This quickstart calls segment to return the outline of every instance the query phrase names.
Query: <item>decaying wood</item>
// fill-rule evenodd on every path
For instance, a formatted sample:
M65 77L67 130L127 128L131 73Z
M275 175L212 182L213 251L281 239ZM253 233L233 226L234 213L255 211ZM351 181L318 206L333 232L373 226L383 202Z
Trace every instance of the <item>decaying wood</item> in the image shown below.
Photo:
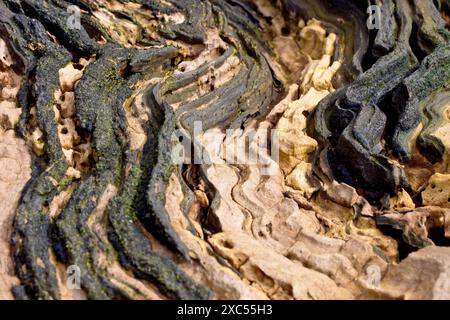
M382 13L379 28L368 31L366 9L374 1L262 0L98 0L0 0L0 299L450 299L450 61L449 2L426 0L376 0ZM181 142L203 161L176 163L173 158ZM68 267L80 269L80 288L68 287ZM258 162L249 162L250 154L258 154Z

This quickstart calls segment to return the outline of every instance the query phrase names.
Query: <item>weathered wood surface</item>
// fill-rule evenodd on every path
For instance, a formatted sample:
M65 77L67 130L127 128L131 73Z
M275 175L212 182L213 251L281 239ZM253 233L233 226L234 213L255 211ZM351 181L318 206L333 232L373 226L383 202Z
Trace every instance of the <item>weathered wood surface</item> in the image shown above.
M134 0L0 0L0 299L372 299L376 298L433 299L450 298L450 1L412 0L352 1L282 0ZM173 160L181 142L203 160L181 164ZM380 12L374 28L368 29L367 7L378 3ZM66 270L80 270L80 289L68 286L73 275ZM256 152L260 161L247 161Z

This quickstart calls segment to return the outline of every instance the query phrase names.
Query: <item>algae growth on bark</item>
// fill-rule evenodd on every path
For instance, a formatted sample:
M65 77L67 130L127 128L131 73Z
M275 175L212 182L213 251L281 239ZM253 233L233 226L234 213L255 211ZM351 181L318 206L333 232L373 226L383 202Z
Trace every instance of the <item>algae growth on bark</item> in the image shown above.
M450 299L450 2L446 0L276 0L0 0L0 299Z

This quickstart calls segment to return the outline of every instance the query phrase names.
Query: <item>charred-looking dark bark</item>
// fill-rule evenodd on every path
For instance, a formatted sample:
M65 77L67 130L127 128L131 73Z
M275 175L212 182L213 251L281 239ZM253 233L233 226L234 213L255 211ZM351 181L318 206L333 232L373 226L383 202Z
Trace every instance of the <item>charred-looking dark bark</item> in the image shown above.
M450 125L450 6L448 1L416 0L345 1L291 0L139 0L0 0L0 101L0 147L5 129L15 130L15 137L26 143L32 156L32 173L11 216L10 254L19 284L7 289L18 299L56 299L75 298L106 299L170 298L179 299L242 298L338 298L384 296L396 299L400 293L373 292L360 282L350 285L345 277L360 277L369 262L381 264L389 282L389 271L402 253L437 244L447 244L450 233L446 178L449 169ZM262 168L240 163L214 163L213 149L221 154L244 139L244 153L278 145L273 136L255 144L246 140L253 128L280 129L280 159L273 179L261 173ZM201 154L203 163L181 163L174 160L181 141L194 160ZM368 28L367 6L376 6L380 9L376 28ZM75 267L78 288L67 288L67 267ZM3 108L3 100L21 109L14 122ZM17 79L17 92L8 98L9 85ZM352 250L365 253L364 262L357 260ZM339 279L337 270L350 270ZM335 271L326 268L342 263Z
M444 89L448 85L450 76L449 59L449 46L450 36L438 11L431 2L414 1L414 5L405 1L397 1L397 16L402 17L399 22L399 33L394 37L395 45L383 55L376 60L374 64L351 84L337 93L334 98L323 102L317 110L315 118L317 137L326 144L331 143L328 152L328 160L337 178L354 186L366 189L373 200L379 198L385 194L395 194L399 188L408 187L408 182L402 168L390 161L386 152L390 152L402 162L411 161L411 136L421 122L419 104L433 92ZM380 28L379 37L390 27ZM410 41L418 44L418 47L411 48ZM385 148L382 143L385 137L388 144ZM412 19L405 12L415 13ZM418 58L428 55L419 63ZM389 19L395 19L394 11ZM414 29L416 34L410 33Z

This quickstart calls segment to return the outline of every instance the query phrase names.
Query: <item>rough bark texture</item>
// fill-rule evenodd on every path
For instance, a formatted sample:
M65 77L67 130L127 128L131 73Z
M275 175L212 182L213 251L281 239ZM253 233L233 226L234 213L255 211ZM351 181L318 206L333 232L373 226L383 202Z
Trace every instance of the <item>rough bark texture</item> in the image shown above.
M450 299L450 2L426 0L344 0L163 0L0 0L0 299ZM381 14L378 29L368 30L366 9L378 4ZM180 141L196 161L175 162L172 155L180 153ZM80 289L67 285L73 265L80 270Z

